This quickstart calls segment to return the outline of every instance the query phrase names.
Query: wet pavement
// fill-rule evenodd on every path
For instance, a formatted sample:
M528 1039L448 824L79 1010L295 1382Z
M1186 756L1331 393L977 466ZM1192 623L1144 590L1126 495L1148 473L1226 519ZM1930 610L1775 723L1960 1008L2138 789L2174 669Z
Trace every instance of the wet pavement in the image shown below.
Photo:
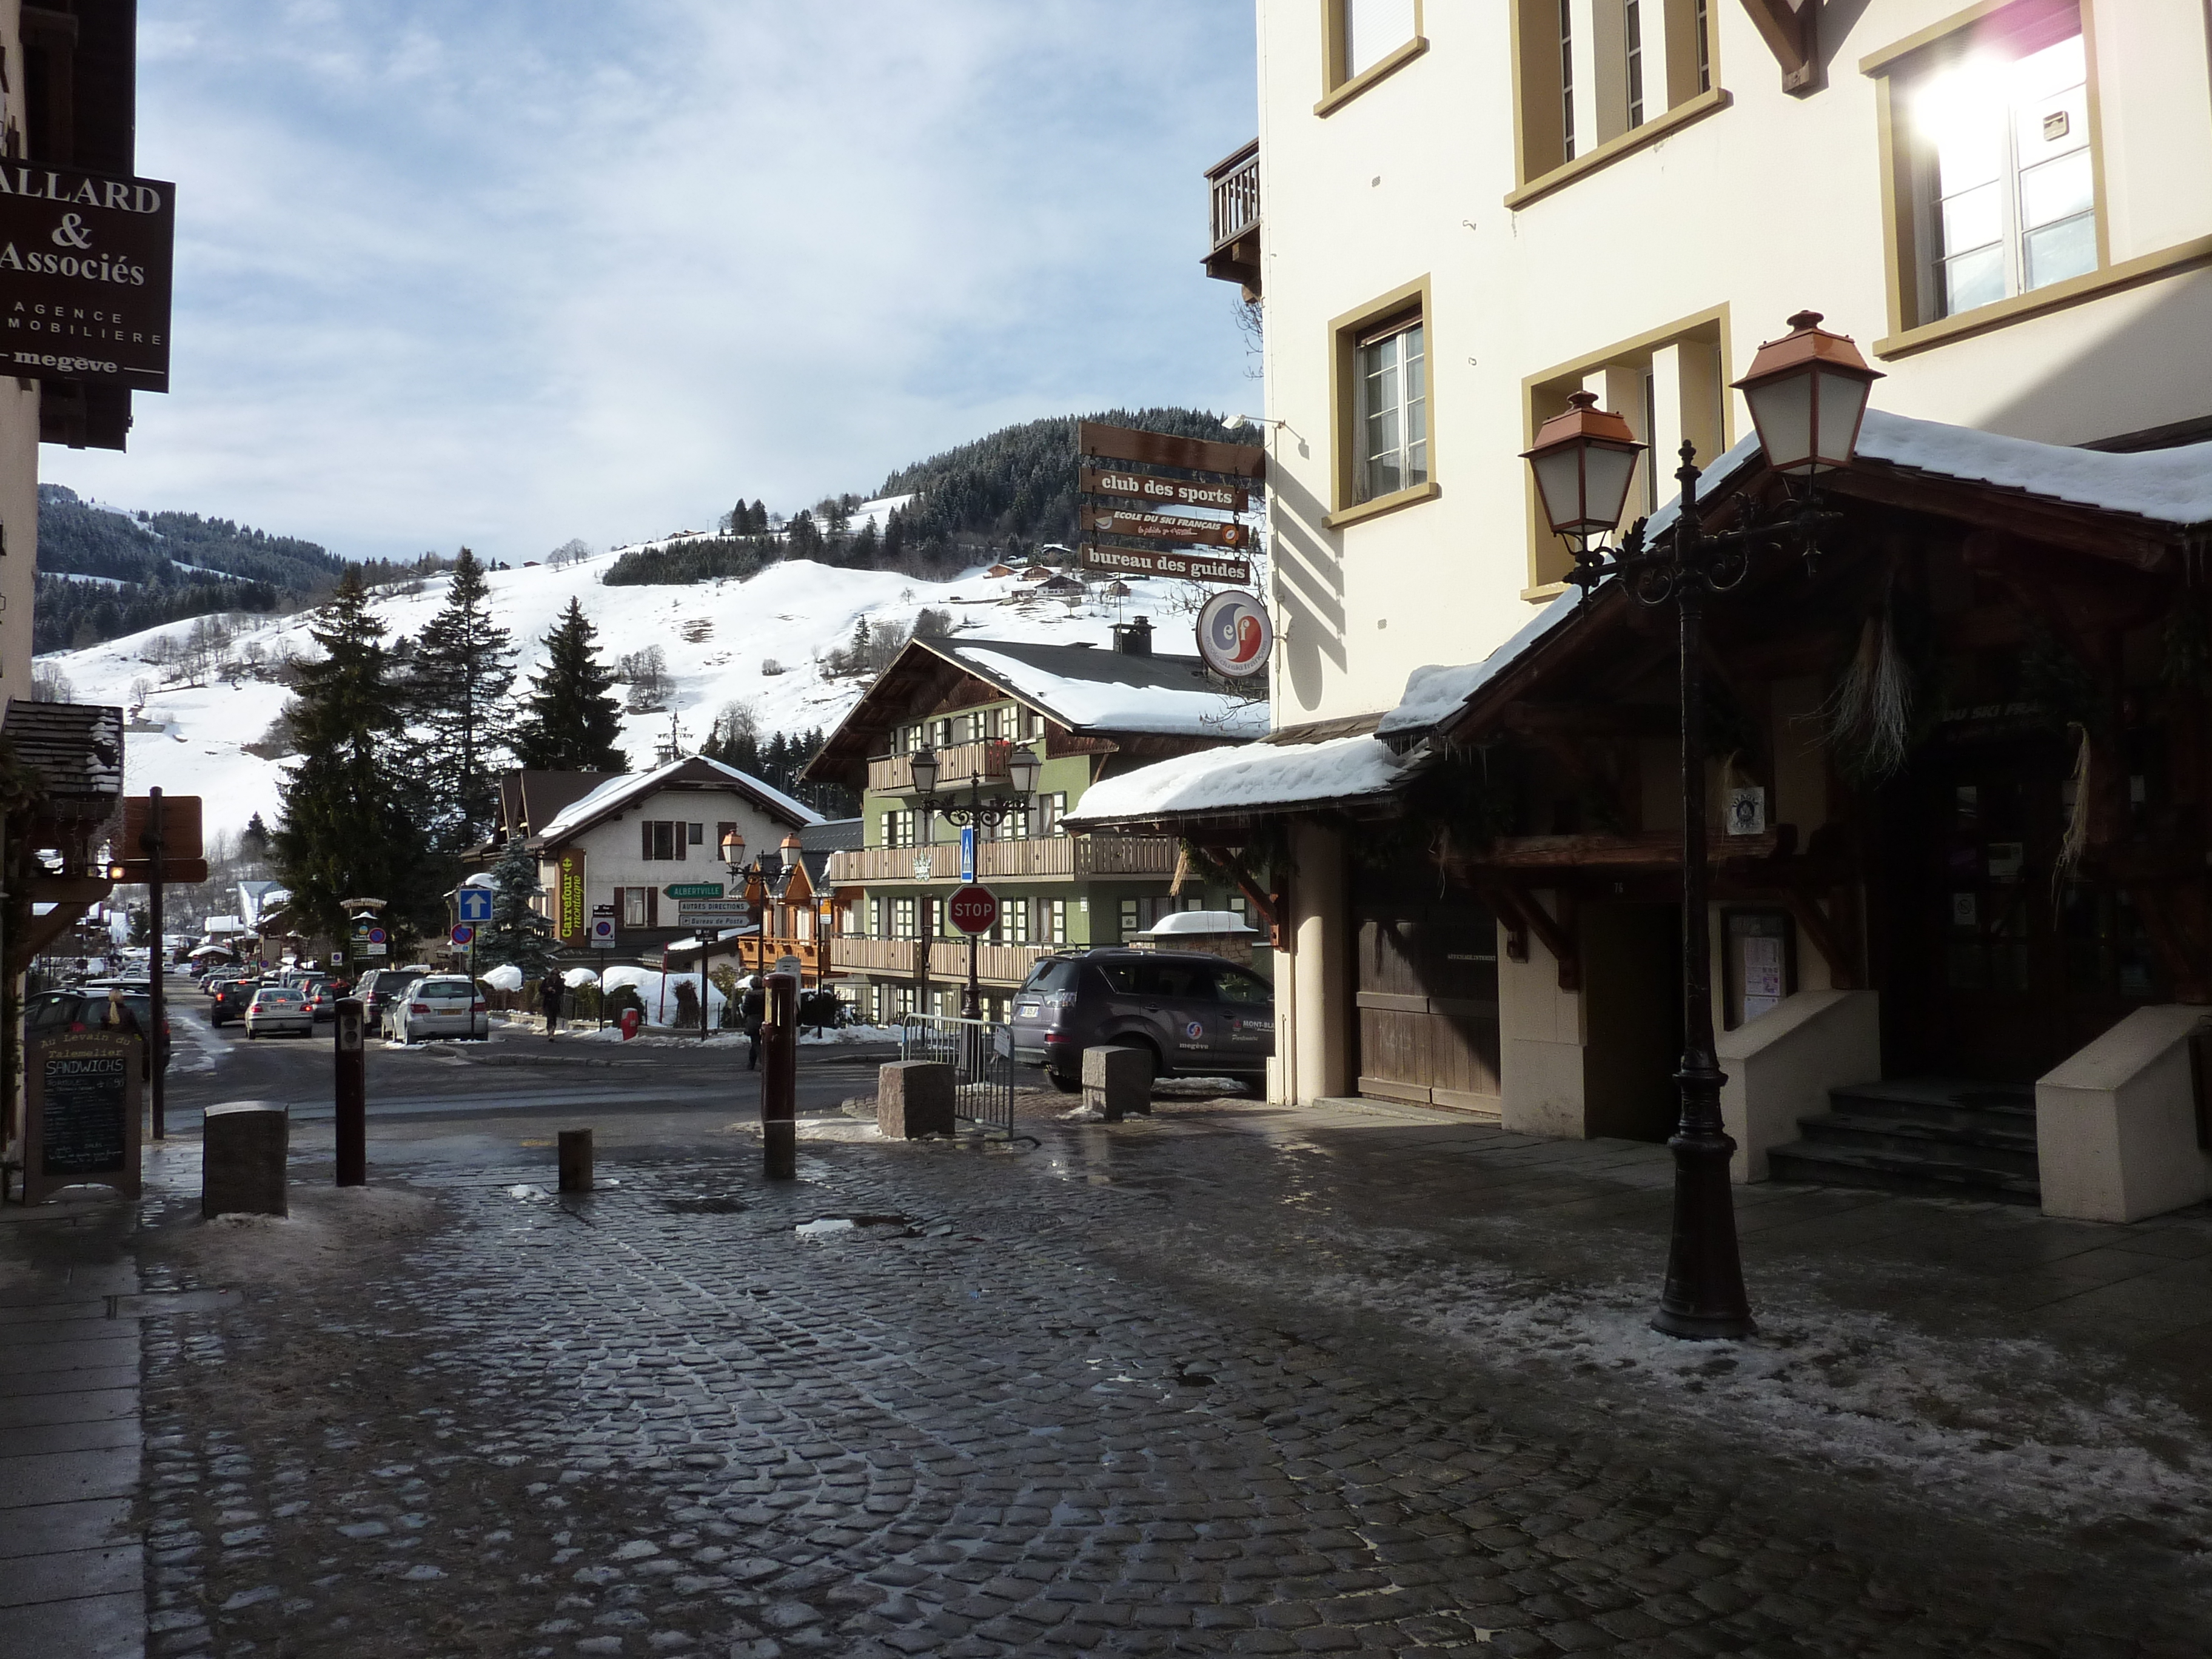
M1664 1229L1665 1155L1629 1143L1530 1142L1431 1113L1193 1102L1117 1127L1063 1122L1039 1097L1011 1145L882 1144L854 1121L817 1119L802 1140L799 1182L767 1183L741 1115L639 1111L599 1126L600 1192L551 1195L554 1115L380 1125L367 1191L335 1192L317 1130L298 1136L292 1218L202 1224L191 1141L160 1152L137 1230L145 1455L131 1534L144 1541L149 1650L158 1655L1021 1655L1039 1653L2203 1654L2207 1613L2206 1424L2193 1331L2212 1328L2212 1220L2087 1229L1995 1207L1770 1187L1741 1195L1759 1339L1680 1346L1643 1328ZM65 1260L58 1224L0 1229L0 1252ZM2132 1322L2094 1298L2135 1284Z

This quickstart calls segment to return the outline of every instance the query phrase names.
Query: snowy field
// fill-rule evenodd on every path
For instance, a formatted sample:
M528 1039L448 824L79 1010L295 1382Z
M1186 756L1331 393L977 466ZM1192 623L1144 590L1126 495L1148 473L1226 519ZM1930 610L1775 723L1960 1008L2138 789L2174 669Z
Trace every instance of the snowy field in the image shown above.
M1190 583L1134 580L1127 599L1040 597L1033 583L971 571L947 582L795 561L775 565L752 577L683 586L602 586L600 578L619 549L559 568L540 566L495 572L487 576L496 618L518 647L519 690L542 657L541 640L574 596L596 626L604 662L657 645L668 659L673 709L687 750L703 742L719 710L733 701L750 706L762 734L834 727L861 695L860 678L823 677L817 663L821 653L848 644L858 622L908 626L925 606L951 612L958 637L1109 646L1114 622L1149 615L1162 652L1195 653ZM137 795L152 787L203 797L208 832L240 830L255 812L275 823L283 764L244 752L275 721L289 694L282 686L247 680L156 690L139 719L164 731L130 731L125 742L126 790ZM149 643L165 634L181 640L192 625L188 621L39 660L65 676L78 702L132 705L134 681L159 684L161 673L143 659ZM307 613L276 619L233 615L237 651L257 640L265 653L314 654ZM397 636L416 634L444 602L447 579L431 576L414 595L379 594L373 607ZM623 737L634 769L647 769L670 731L670 712L629 715Z

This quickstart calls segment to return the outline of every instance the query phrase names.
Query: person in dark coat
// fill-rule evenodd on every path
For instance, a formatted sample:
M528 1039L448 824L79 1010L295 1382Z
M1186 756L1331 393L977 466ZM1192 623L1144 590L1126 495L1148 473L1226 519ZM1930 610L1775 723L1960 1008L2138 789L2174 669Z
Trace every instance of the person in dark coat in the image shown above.
M764 991L757 976L747 986L740 1003L740 1024L749 1041L748 1070L757 1068L760 1047L760 1033L764 1018L765 1008Z
M550 969L539 982L538 989L542 1012L546 1021L546 1034L549 1041L553 1040L559 1027L566 987L557 969Z

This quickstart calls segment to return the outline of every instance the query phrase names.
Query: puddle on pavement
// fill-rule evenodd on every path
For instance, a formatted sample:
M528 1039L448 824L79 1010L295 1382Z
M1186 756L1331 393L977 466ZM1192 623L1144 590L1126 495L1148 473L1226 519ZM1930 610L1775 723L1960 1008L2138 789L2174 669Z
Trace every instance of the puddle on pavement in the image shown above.
M162 1291L111 1295L106 1297L107 1316L112 1319L169 1316L225 1310L237 1305L240 1297L235 1290L218 1289L183 1291Z
M840 1236L920 1237L919 1231L904 1216L874 1214L820 1217L797 1225L793 1230L800 1238L820 1240Z

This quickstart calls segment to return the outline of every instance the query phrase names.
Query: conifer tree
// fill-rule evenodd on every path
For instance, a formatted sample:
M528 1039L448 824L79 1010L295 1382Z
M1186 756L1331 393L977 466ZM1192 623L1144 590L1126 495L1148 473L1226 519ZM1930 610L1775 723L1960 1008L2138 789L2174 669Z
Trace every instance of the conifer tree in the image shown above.
M483 568L469 548L462 547L453 568L446 604L425 626L416 644L407 690L413 722L428 733L422 750L426 804L433 843L439 850L455 854L483 840L495 820L498 798L497 770L505 746L497 738L504 699L514 677L511 635L492 621Z
M317 933L343 939L346 920L340 901L356 896L386 900L387 921L413 926L435 905L438 872L424 857L424 837L410 806L421 799L400 693L392 682L384 623L370 611L359 570L349 567L309 629L324 656L299 665L296 696L287 714L301 761L280 788L283 815L271 839L273 860L298 911Z
M616 675L597 657L596 630L584 614L574 598L544 640L547 653L544 665L535 672L511 745L520 767L535 770L622 772L628 770L628 759L618 745L622 720L621 702L609 693Z
M757 534L765 534L769 528L769 515L763 501L757 498L751 503L750 523L750 532Z
M534 908L532 902L542 893L536 860L522 837L510 839L493 872L494 894L492 919L477 936L477 961L484 966L514 965L521 969L526 982L542 976L551 961L552 921Z

